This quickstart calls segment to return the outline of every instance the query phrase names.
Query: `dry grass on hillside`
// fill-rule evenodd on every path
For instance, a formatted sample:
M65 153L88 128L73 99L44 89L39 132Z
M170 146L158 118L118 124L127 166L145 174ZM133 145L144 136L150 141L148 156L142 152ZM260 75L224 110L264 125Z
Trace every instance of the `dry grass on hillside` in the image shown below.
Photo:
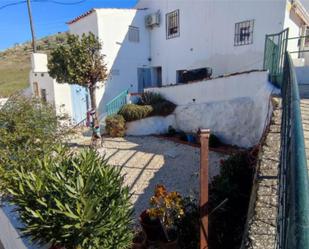
M31 55L31 45L30 42L19 45L17 45L0 53L0 97L6 97L11 95L29 86L29 74L31 66L30 53ZM61 33L51 36L45 37L37 41L38 52L49 53L52 48L60 44L65 42L65 33Z

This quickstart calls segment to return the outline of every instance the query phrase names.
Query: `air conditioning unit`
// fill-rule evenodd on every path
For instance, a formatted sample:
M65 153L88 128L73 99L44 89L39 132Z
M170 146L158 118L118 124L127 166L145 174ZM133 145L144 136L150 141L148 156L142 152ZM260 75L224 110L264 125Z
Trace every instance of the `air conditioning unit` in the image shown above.
M151 27L160 25L160 13L158 12L156 13L154 13L146 16L145 19L145 23L146 27Z

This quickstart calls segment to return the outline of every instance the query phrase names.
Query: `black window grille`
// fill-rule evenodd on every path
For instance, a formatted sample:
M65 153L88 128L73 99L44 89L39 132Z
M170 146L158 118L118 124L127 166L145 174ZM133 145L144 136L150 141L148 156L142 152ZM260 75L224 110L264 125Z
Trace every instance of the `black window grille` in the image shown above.
M128 40L131 42L139 42L140 40L140 34L139 29L138 27L130 26L129 27L128 36Z
M254 24L254 20L250 20L241 22L235 24L235 28L234 45L237 46L252 44L253 42L253 36Z
M167 14L166 15L166 27L167 39L169 39L177 37L180 35L179 17L179 10L176 10Z

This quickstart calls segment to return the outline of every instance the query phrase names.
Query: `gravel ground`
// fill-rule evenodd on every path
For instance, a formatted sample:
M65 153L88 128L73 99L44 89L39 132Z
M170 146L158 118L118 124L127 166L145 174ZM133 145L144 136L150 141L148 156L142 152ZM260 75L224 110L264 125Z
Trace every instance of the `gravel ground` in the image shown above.
M129 186L133 194L132 199L135 209L136 216L148 206L148 202L153 193L154 189L157 184L164 184L169 191L178 191L182 196L186 196L190 195L197 198L198 197L199 177L199 149L191 146L176 143L163 139L149 136L143 137L109 138L104 139L103 148L99 149L100 154L105 155L111 165L121 167L122 171L125 176L125 184ZM219 153L210 152L209 157L209 170L210 178L219 173L219 168L220 160L227 156Z

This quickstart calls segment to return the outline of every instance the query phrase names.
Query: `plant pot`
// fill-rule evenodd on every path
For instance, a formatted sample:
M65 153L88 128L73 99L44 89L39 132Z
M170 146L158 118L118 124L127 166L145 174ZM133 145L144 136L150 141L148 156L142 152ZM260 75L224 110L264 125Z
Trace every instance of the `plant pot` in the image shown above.
M167 230L168 238L166 238L162 241L160 243L160 248L163 249L179 249L178 242L178 237L177 230L176 232L173 228L172 230Z
M146 247L146 236L142 231L140 232L139 232L134 236L133 241L132 249L145 249Z
M62 246L58 245L54 245L49 248L50 249L66 249Z
M147 212L145 209L140 216L140 223L147 238L147 241L151 242L155 242L160 240L162 238L163 230L162 232L162 227L159 219L151 219L147 213Z

